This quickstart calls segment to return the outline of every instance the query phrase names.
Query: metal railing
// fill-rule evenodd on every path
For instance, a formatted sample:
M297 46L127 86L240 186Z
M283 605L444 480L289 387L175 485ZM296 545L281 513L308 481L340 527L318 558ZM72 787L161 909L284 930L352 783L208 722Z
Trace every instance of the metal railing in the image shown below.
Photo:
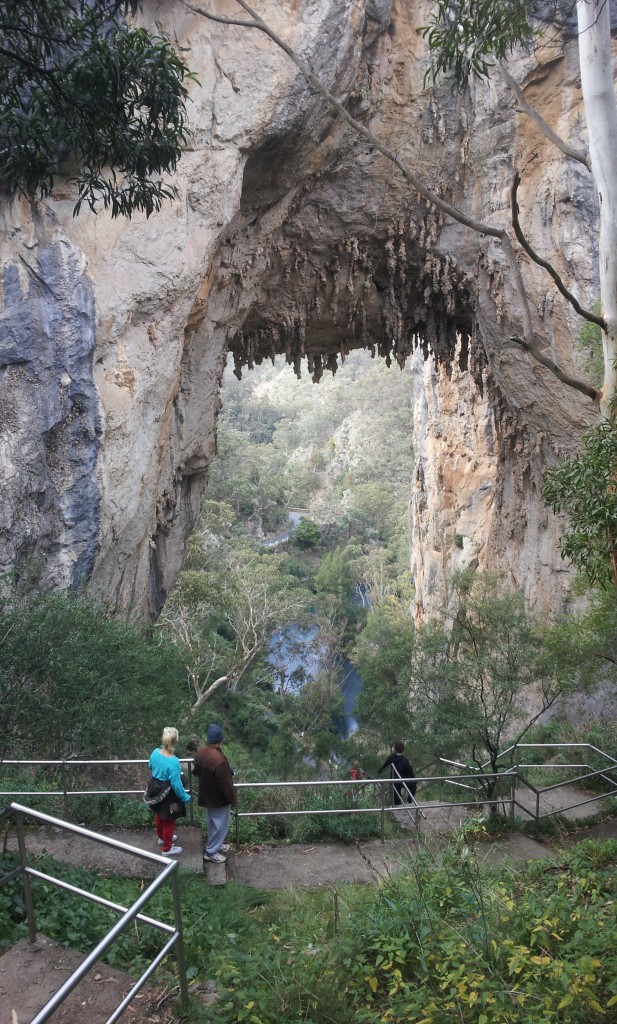
M44 767L57 769L58 785L57 789L18 790L0 790L0 802L5 798L13 799L17 797L56 798L62 797L65 817L70 817L70 798L83 797L124 796L142 798L145 787L145 783L140 789L92 789L72 789L69 784L70 770L76 768L110 767L115 770L124 766L142 766L144 770L144 781L148 776L149 759L79 760L56 759L40 760L16 760L0 759L0 770L5 767L12 768ZM190 769L193 758L179 758L180 762L185 768L185 788L193 795L193 783L194 777ZM189 822L194 825L194 803L192 799L188 804Z
M433 810L445 808L443 799L418 802L410 788L411 782L442 788L451 786L463 791L464 800L446 801L447 808L501 805L513 824L517 808L529 817L538 820L617 795L617 760L590 744L535 744L519 743L504 750L498 760L511 762L502 772L487 772L488 764L473 766L439 757L436 763L455 770L446 775L422 775L414 780L396 779L348 779L281 782L237 782L238 804L235 810L236 841L239 842L240 819L311 815L380 814L381 840L385 841L385 822L388 814L406 811L415 825ZM29 936L32 942L37 935L31 880L40 879L119 913L120 918L30 1024L44 1024L78 983L132 921L138 920L160 930L170 937L106 1023L114 1024L164 958L173 950L177 958L182 1004L186 1004L188 996L183 946L177 865L162 855L153 854L19 804L13 803L0 815L0 822L13 817L16 827L20 866L0 879L0 886L17 877L22 877ZM28 866L24 818L61 829L162 866L162 871L130 908L125 908ZM0 761L0 768L47 766L58 769L59 789L48 789L0 791L0 797L61 797L68 816L71 798L98 796L141 796L144 789L113 789L71 788L69 782L70 770L102 766L116 768L127 765L148 766L145 759L121 760ZM242 810L243 794L263 790L278 791L328 789L335 792L343 786L347 806L312 808L308 807ZM540 814L540 806L543 795L564 787L597 779L609 784L610 790ZM157 890L168 881L173 889L174 927L144 915L141 911ZM586 750L588 760L569 763L524 763L518 755L526 749ZM522 773L534 769L584 770L572 778L543 787L534 786ZM393 787L401 782L410 803L393 803ZM532 793L533 808L526 807L518 797L519 785ZM493 783L496 790L505 782L507 790L488 799L487 788ZM603 762L600 768L591 767L591 755ZM193 774L187 770L187 787L192 790ZM193 801L190 802L190 821L194 821ZM191 758L183 758L183 765L191 764ZM362 803L354 795L364 793Z
M0 887L12 880L21 877L30 943L36 941L36 916L31 879L38 879L103 906L122 915L109 931L32 1020L29 1024L44 1024L132 921L137 920L159 930L168 936L166 942L109 1018L105 1024L114 1024L166 956L173 950L177 960L181 1001L184 1008L188 1003L188 992L182 933L181 907L178 885L178 864L162 855L153 854L13 802L0 815L0 821L13 818L16 828L20 866L0 878ZM126 908L30 866L27 859L27 841L24 823L25 818L59 829L161 866L161 872L145 889L130 907ZM157 891L167 883L171 884L174 920L173 926L141 913L142 910Z
M505 759L509 753L513 765L509 771L514 771L522 784L535 795L535 812L532 816L538 821L556 814L561 814L609 797L617 795L617 784L611 773L617 771L617 760L590 743L558 743L544 744L520 743L511 746L499 754L499 759ZM557 810L553 809L541 814L540 809L541 800L544 795L568 785L572 786L590 782L596 779L601 779L612 787L610 791L592 796L561 807ZM604 767L595 770L591 767L589 755L586 762L548 764L521 763L518 758L518 751L535 749L540 750L552 749L557 750L585 750L588 754L594 754L605 762ZM577 769L586 769L586 771L571 778L543 787L535 787L520 771L539 769ZM517 802L517 806L530 815L529 810Z
M513 795L513 805L526 815L537 821L569 812L576 809L617 795L617 781L610 776L617 771L617 759L589 743L521 743L510 745L498 755L497 762L507 760L509 754L510 766L500 775L504 779L508 776L517 779L517 784L528 790L533 796L533 810L516 799L516 791ZM595 794L569 804L550 809L541 814L540 807L544 795L567 786L574 786L591 782L597 778L611 786L609 791ZM526 750L585 750L589 756L586 761L549 763L545 762L532 762L526 763L519 760L519 752ZM535 786L521 773L533 770L576 770L585 769L582 773L550 785L539 787ZM475 771L477 779L490 777L484 773L489 761L476 768L440 757L437 762L470 771ZM591 753L606 763L601 769L594 769L589 762ZM460 785L459 781L449 780L451 785Z
M280 782L259 782L235 783L239 801L234 811L236 842L239 842L240 818L256 818L358 814L379 813L381 822L381 840L385 842L385 821L388 814L406 811L411 815L409 805L393 802L394 785L401 783L415 810L416 824L418 815L427 820L427 811L443 810L444 804L440 801L416 801L407 783L435 784L450 783L463 786L470 791L470 796L461 801L448 801L447 808L462 807L466 808L480 800L484 806L508 805L512 822L514 818L516 775L509 773L483 773L482 781L507 779L510 796L501 795L494 798L487 797L478 784L478 774L450 776L424 776L405 780L399 774L398 779L329 780ZM355 802L351 805L330 808L308 808L286 809L282 807L271 810L261 810L241 811L242 794L257 790L313 789L317 788L334 789L344 787L348 791L358 787L359 791L372 788L377 797L377 802L372 805L359 805ZM468 779L477 785L465 785L460 779Z
M239 818L291 817L305 815L380 814L380 836L384 842L386 815L406 809L406 805L393 803L393 788L397 780L379 778L358 780L347 779L282 782L235 782L240 804L235 810L235 835L239 842ZM53 788L20 789L0 790L0 799L27 798L62 798L65 816L69 818L71 800L82 797L141 797L144 789L71 787L71 773L76 769L82 773L98 767L115 769L137 765L143 767L145 780L148 763L146 759L100 760L51 760L0 760L0 769L51 768L55 770L57 786ZM320 790L325 787L331 789L344 787L344 793L372 791L375 797L374 804L340 801L342 806L331 808L305 808L245 811L241 809L242 794L255 790L286 790L297 789ZM448 801L450 807L465 807L477 801L480 788L477 784L477 769L467 769L472 775L424 776L407 782L449 784L469 790L469 798L458 802ZM426 812L442 807L440 802L424 802L419 805L402 779L410 801L417 807L416 814L426 820ZM188 768L192 758L181 758L181 763L186 766L186 785L193 797L195 777ZM190 824L195 824L195 799L188 803ZM504 803L501 799L484 802L490 805ZM469 784L459 780L469 778Z
M417 815L426 820L427 812L443 808L443 791L451 787L469 794L459 801L446 800L449 807L466 807L478 802L486 806L501 805L513 822L517 808L526 816L539 820L617 795L617 782L612 777L617 770L617 760L590 744L541 744L519 743L506 748L499 756L498 761L509 761L509 765L497 773L487 772L488 762L480 766L473 766L446 758L438 758L433 764L450 768L448 775L420 775L415 782L439 787L440 797L438 801L414 801ZM239 798L235 826L238 840L240 818L263 818L281 816L379 813L381 817L381 834L384 838L386 815L402 808L392 803L392 789L396 780L378 779L349 779L282 782L235 782ZM145 780L148 761L144 759L120 760L80 760L0 761L0 768L47 766L57 769L58 789L0 790L0 798L23 798L62 797L65 815L69 816L71 798L112 796L141 797L143 789L115 788L71 788L70 773L76 769L84 771L99 766L117 769L123 766L138 765L143 767ZM373 805L357 801L334 808L289 808L242 810L242 796L245 792L262 790L335 788L343 786L346 791L372 791L375 796ZM542 795L567 785L581 784L598 778L610 785L611 790L541 813ZM527 749L547 750L574 749L587 751L587 760L573 763L555 763L527 764L520 760L519 753ZM522 773L535 768L551 769L583 769L582 773L573 778L544 787L534 786ZM486 790L492 779L507 784L507 794L487 800ZM517 786L523 786L532 796L532 809L517 799ZM191 800L188 806L190 823L195 824L195 801ZM591 754L605 762L598 770L589 764ZM187 787L193 795L194 775L186 770ZM192 758L180 758L183 765L189 766ZM423 771L433 766L428 764Z

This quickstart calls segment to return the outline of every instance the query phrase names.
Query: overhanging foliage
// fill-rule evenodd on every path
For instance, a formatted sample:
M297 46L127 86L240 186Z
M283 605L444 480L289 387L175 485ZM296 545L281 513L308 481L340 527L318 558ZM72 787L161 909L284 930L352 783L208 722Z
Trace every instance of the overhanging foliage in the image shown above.
M32 195L48 196L60 171L78 186L77 215L84 201L93 211L100 202L114 217L142 211L149 215L174 195L172 186L150 176L173 171L189 134L184 106L187 95L185 81L193 76L168 39L125 24L123 17L138 10L136 0L4 0L0 9L0 186Z

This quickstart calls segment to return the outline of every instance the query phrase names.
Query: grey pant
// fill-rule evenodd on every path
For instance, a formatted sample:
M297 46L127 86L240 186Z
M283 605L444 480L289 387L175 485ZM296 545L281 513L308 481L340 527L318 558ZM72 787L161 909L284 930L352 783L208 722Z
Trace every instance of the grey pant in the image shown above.
M204 854L211 856L218 852L226 837L229 829L231 812L231 805L226 805L219 808L205 808L207 832L207 837Z

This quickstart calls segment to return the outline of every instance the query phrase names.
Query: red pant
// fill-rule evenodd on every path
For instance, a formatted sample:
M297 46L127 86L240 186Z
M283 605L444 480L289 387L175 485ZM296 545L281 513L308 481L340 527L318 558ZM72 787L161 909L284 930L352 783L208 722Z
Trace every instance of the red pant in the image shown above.
M157 813L155 816L155 827L157 835L163 842L162 852L164 853L170 850L173 842L174 828L175 823L173 819L167 820L162 819Z

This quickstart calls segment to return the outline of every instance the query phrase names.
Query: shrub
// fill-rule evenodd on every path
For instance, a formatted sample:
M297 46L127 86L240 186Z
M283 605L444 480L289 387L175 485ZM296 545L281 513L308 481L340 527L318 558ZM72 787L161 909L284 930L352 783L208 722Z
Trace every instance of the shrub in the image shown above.
M3 710L3 729L0 735L0 755L6 756L9 745L12 754L60 759L83 756L109 758L128 750L132 756L140 740L148 754L160 735L161 728L178 718L185 699L184 681L186 674L179 649L153 641L135 627L108 615L105 609L89 599L50 593L30 598L11 597L0 602L0 700Z

